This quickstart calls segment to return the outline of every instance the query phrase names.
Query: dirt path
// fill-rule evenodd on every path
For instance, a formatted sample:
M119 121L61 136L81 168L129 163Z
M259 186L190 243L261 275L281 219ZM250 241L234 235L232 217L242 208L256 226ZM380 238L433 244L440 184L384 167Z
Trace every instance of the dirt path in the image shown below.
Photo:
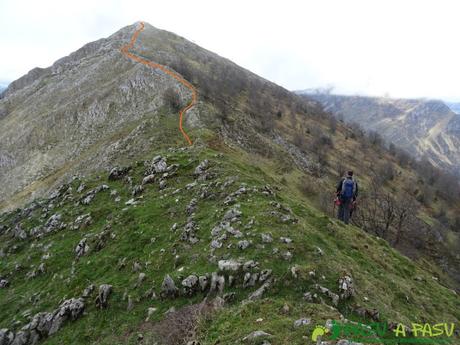
M197 104L197 92L194 86L177 73L170 70L165 66L159 64L142 58L136 55L129 52L130 49L132 49L140 33L140 32L144 30L144 22L140 22L140 26L133 34L129 43L121 47L122 54L131 59L135 61L143 64L152 68L160 69L165 73L171 76L192 91L192 98L188 105L180 110L179 115L179 129L184 137L190 145L192 145L192 141L184 130L183 127L183 117L186 112Z

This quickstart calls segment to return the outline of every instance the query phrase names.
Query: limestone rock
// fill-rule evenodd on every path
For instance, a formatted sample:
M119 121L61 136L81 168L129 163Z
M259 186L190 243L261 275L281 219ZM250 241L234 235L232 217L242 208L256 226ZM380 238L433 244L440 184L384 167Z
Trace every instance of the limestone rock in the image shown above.
M339 287L340 297L342 299L348 299L354 296L355 294L354 283L353 279L350 275L346 274L340 278L339 279L338 283Z
M224 216L223 219L225 221L233 222L237 220L241 217L242 213L243 212L239 211L236 207L227 211Z
M248 342L248 343L264 338L271 337L272 335L266 332L261 330L258 330L251 333L245 337L243 339L244 342Z
M206 171L209 167L209 161L206 159L200 163L195 169L194 174L197 176L201 175L206 172Z
M75 249L75 252L77 259L84 255L89 251L89 247L86 242L87 242L87 238L83 238L77 245Z
M20 224L17 224L14 229L13 234L14 237L18 239L23 240L27 239L27 233L21 228Z
M173 279L171 278L169 274L167 274L164 279L162 283L160 295L163 298L174 298L178 296L179 291L175 284Z
M297 328L305 325L309 325L311 323L311 319L306 318L302 318L300 319L299 319L295 321L294 322L294 327Z
M261 298L266 291L271 287L271 281L266 281L262 286L248 296L248 300L251 301L257 300Z
M101 309L109 307L108 306L108 299L112 291L112 285L105 284L101 284L99 288L99 292L97 297L95 301L97 307Z
M15 336L13 332L7 329L0 329L0 345L9 345L13 343L14 337Z
M243 250L249 247L250 246L250 242L247 240L243 240L238 242L238 248L242 250Z
M142 181L142 185L151 184L149 183L154 183L155 179L155 175L154 174L150 174L150 175L145 176Z
M111 169L111 170L108 177L109 180L117 180L121 179L128 174L131 169L131 167L115 167Z
M223 276L218 275L217 272L213 272L211 276L210 290L209 292L210 294L215 293L222 294L225 286L225 277Z
M261 234L262 242L265 243L269 243L273 242L273 238L272 238L271 234L267 233L263 233Z
M85 214L83 214L77 217L74 222L72 226L73 231L74 230L78 230L84 228L86 228L91 225L92 221L92 219L89 213Z
M235 272L239 270L242 266L242 264L235 260L219 260L218 264L219 268L219 270L224 271L231 271Z
M132 196L134 197L138 196L143 193L144 189L142 185L137 185L133 187L132 192Z
M199 284L202 292L203 292L207 289L209 281L209 277L207 276L199 276Z
M166 172L166 171L168 167L165 158L161 156L155 156L152 162L151 168L152 170L150 171L157 173L161 173Z
M188 296L192 296L196 291L198 287L199 279L196 275L189 275L188 277L183 280L182 281L181 283L184 289L184 294Z

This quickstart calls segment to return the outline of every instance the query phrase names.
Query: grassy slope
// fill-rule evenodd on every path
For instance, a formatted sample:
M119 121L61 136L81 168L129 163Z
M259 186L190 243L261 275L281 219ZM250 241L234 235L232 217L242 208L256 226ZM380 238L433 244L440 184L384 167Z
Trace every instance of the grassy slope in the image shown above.
M1 274L12 272L17 263L25 267L11 277L11 287L0 290L0 327L10 327L13 319L25 323L22 312L27 309L32 313L54 310L64 298L79 296L88 284L112 284L114 288L109 309L98 312L92 303L87 306L87 314L46 341L47 344L101 344L136 343L137 331L145 318L147 307L158 307L154 320L159 320L170 307L201 301L204 295L167 301L144 299L143 294L153 286L158 295L163 276L169 272L176 282L190 274L202 274L217 271L217 264L208 261L211 231L229 207L221 204L226 195L237 190L243 182L249 187L260 188L266 184L277 186L271 166L254 160L242 152L228 150L222 155L211 149L196 148L191 150L154 152L148 158L159 153L165 155L169 164L180 163L179 175L168 180L168 188L161 193L156 185L148 185L139 205L123 210L125 201L131 198L128 186L121 181L109 182L104 172L101 178L91 177L86 181L87 190L104 183L120 192L123 200L117 205L107 191L100 192L90 205L75 207L73 202L56 205L49 215L60 212L67 223L73 222L78 215L90 212L94 222L88 229L75 231L66 229L38 240L20 242L14 253L1 260L0 269ZM242 307L239 302L255 289L229 288L237 293L237 301L211 320L202 324L200 335L204 344L233 344L251 331L263 329L274 334L273 344L303 344L313 325L322 324L328 319L338 319L339 313L324 304L311 304L302 300L302 295L316 282L337 293L337 279L346 271L354 276L357 294L353 300L339 305L340 312L349 319L360 320L351 310L352 304L379 309L382 318L405 323L425 320L434 322L447 321L458 322L460 302L453 292L436 282L424 268L395 252L387 243L350 226L346 227L315 210L297 191L295 185L285 185L271 198L254 191L238 198L243 213L241 223L236 227L249 234L244 238L253 240L254 244L246 250L220 248L215 252L218 258L242 258L259 261L261 269L272 268L277 281L267 295L267 299ZM194 181L193 170L203 158L208 158L217 181L224 182L228 177L237 176L237 181L225 189L214 187L215 199L199 199L199 187L172 195L172 191ZM75 263L75 275L71 274L75 246L85 234L90 239L108 224L115 236L98 252L93 250ZM198 235L200 243L190 246L179 240L182 227L186 221L185 207L193 197L197 197L198 205L195 218L199 226ZM268 214L274 209L269 201L276 201L291 208L299 220L298 224L285 224ZM44 245L51 244L51 258L45 261L47 273L32 279L26 279L25 274L42 262L43 249L36 247L40 243ZM148 279L139 289L134 287L138 275L131 268L134 261L141 262ZM44 221L39 208L22 225L27 230ZM301 317L312 317L312 326L293 330L292 322ZM289 249L294 255L291 263L272 253L273 247L278 247L281 253ZM271 232L274 243L259 247L261 232ZM0 245L6 251L17 242L2 234ZM136 184L141 181L144 168L139 164L132 175ZM127 302L122 298L125 291L134 299L134 309L127 312ZM292 306L289 315L282 315L277 311L285 302ZM300 278L293 279L289 269L295 265L300 266ZM127 260L127 267L118 271L117 262L125 256ZM279 243L280 235L294 239L292 244ZM34 293L40 293L40 298L34 305L29 300ZM0 221L8 225L15 214L9 214ZM255 225L247 231L243 227L254 217ZM174 265L173 248L180 256L179 264ZM176 221L180 228L175 232L169 230ZM317 254L317 245L325 252L324 257ZM307 274L313 269L317 273L314 279ZM74 197L79 183L73 181ZM258 317L265 319L260 324L254 323ZM417 281L414 277L422 277L425 281ZM233 238L226 243L239 241Z

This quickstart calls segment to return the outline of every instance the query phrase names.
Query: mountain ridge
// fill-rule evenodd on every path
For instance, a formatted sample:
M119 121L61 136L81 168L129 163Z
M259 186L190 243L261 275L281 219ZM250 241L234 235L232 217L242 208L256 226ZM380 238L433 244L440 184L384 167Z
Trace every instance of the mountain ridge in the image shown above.
M193 146L186 145L177 127L178 110L190 100L190 91L168 75L125 58L119 51L137 29L135 23L106 38L89 44L57 62L52 67L15 83L0 101L0 177L2 210L10 210L0 216L0 300L6 312L0 314L0 335L38 339L51 345L75 341L86 344L154 343L153 339L171 345L171 333L180 345L187 344L184 334L193 333L204 344L236 344L258 330L271 331L273 343L304 344L315 324L328 325L328 320L417 322L435 321L435 316L457 323L460 276L459 194L447 177L430 165L423 165L398 151L394 153L379 142L325 112L317 101L302 98L174 34L146 25L133 49L144 59L163 65L194 85L199 92L198 104L187 113L184 126L194 139ZM359 205L353 217L353 225L346 225L335 219L333 199L336 185L347 169L353 169L360 183ZM200 323L183 317L208 308L210 303L219 309L210 320L203 316ZM36 325L52 317L53 331L45 327L37 333ZM72 314L69 305L78 307Z
M406 150L416 157L429 159L432 163L441 168L456 171L460 165L460 153L458 149L460 141L460 131L458 131L460 121L460 117L452 111L446 103L440 100L420 99L395 99L376 97L334 95L311 92L307 94L303 92L305 96L317 100L324 106L325 110L341 117L346 121L356 123L362 126L365 130L377 132L386 140Z

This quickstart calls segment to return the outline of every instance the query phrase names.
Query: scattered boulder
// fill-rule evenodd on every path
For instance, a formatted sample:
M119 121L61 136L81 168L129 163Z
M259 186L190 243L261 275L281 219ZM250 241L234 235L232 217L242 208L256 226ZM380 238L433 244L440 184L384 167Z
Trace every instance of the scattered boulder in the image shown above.
M151 166L151 171L155 173L161 173L166 172L168 167L166 161L164 157L161 156L157 156L153 158Z
M374 321L379 322L380 320L380 314L378 310L376 309L367 309L363 307L359 306L355 307L357 308L354 308L355 313L362 317L366 319L371 319Z
M261 234L262 242L265 243L269 243L273 242L273 239L270 233L263 233Z
M95 288L95 286L94 284L90 284L89 286L85 288L82 294L82 298L86 299L86 298L90 297L93 292Z
M77 193L81 193L86 187L87 186L83 183L80 183L79 187L77 189Z
M242 264L235 260L219 260L218 262L219 270L222 271L231 271L235 272L239 270L242 266Z
M320 284L315 284L315 288L328 297L331 298L333 305L336 306L338 305L340 297L336 294L331 291L327 288L319 285Z
M22 328L15 334L7 329L0 329L0 345L36 345L43 339L57 332L67 320L73 321L79 318L83 313L85 305L81 298L77 299L73 298L63 302L54 312L44 312L38 313L32 317L30 322Z
M212 239L210 246L212 247L210 248L216 249L221 248L223 244L223 243L219 241L214 239L213 241Z
M173 279L171 278L169 274L167 274L164 279L162 283L160 295L163 298L174 298L178 296L179 292L179 291L175 284Z
M142 265L138 262L140 261L134 261L133 264L133 272L140 272L138 271L142 270Z
M47 221L42 229L44 233L49 233L53 231L61 230L61 229L65 228L66 225L61 221L62 217L61 214L53 214Z
M14 238L18 239L23 240L27 239L27 234L22 228L20 225L21 224L16 224L15 228L14 229L13 234Z
M141 272L138 277L138 278L137 282L135 286L137 287L141 286L141 284L145 281L146 277L146 274L142 272Z
M291 252L289 251L285 251L287 252L284 252L281 254L283 259L287 261L291 261L293 256Z
M150 184L155 182L155 176L154 174L150 174L150 175L145 176L142 181L142 185Z
M272 281L268 280L260 287L255 291L249 295L247 300L250 301L254 301L260 299L263 295L271 286L271 282Z
M249 343L260 340L264 338L267 338L273 336L265 331L259 330L251 333L245 337L243 339L244 342L248 342Z
M89 247L86 242L87 242L87 238L83 238L77 245L75 249L75 252L77 259L84 255L89 251Z
M92 200L93 200L97 193L101 192L101 191L109 189L109 186L104 184L103 184L88 192L80 199L81 204L86 205L90 204Z
M145 320L147 323L153 315L157 310L157 308L151 307L149 307L147 311L147 317Z
M197 199L195 198L193 198L187 206L186 208L186 212L188 216L192 215L195 212L197 204Z
M138 204L139 202L137 201L133 198L131 199L126 202L125 203L126 206L133 206Z
M73 231L74 230L77 230L89 227L90 226L92 222L92 218L89 213L88 214L84 214L77 217L74 222L72 226Z
M287 244L288 244L292 243L292 239L287 237L280 237L280 242Z
M198 242L199 240L196 235L196 226L195 222L191 219L189 219L185 226L181 236L181 240L184 241L191 242L189 243L194 244Z
M189 275L188 277L183 280L182 281L182 285L184 289L184 294L188 296L192 296L196 291L198 286L199 278L195 275Z
M209 167L209 161L206 159L203 161L196 167L194 172L195 176L199 176L205 173L206 171Z
M7 288L9 285L9 281L7 279L1 278L0 279L0 288ZM1 341L0 343L1 345Z
M247 272L258 267L258 263L253 260L247 260L243 265L243 271L246 272Z
M294 322L294 327L297 328L305 325L309 325L311 323L311 319L307 318L302 318L300 319L299 319L295 321Z
M238 242L238 248L242 250L243 250L249 247L250 246L250 242L247 240L243 240Z
M83 313L85 307L83 299L79 298L73 298L63 302L57 310L53 314L53 315L49 330L48 335L51 335L55 333L62 327L63 323L67 320L75 320L79 318ZM43 323L38 322L37 324L38 326L43 325ZM48 320L48 318L45 318L45 325Z
M112 291L112 285L105 284L101 284L99 288L99 292L95 302L97 308L103 309L108 307L108 299Z
M339 277L338 283L339 287L339 294L341 299L348 299L354 296L355 294L354 283L353 279L350 275L346 274L345 275L340 278Z
M202 293L203 292L207 289L209 281L209 277L207 276L199 276L199 285L201 289Z
M242 213L243 212L239 211L236 207L234 208L232 208L226 212L223 218L224 221L234 222L238 220L241 217Z
M243 288L251 287L255 286L256 283L259 277L259 275L257 272L250 274L252 273L249 272L245 273L243 281Z
M137 185L133 187L132 192L132 196L135 197L141 195L143 193L144 189L142 185Z
M209 291L210 294L215 293L222 294L225 286L225 277L223 276L218 275L217 272L213 272L211 276L210 290Z
M7 329L0 329L0 345L11 345L15 337L14 333L11 331Z
M131 167L115 167L111 169L108 179L111 180L119 180L126 176L129 172L131 169Z
M261 271L259 277L259 282L264 282L271 276L272 272L272 270L270 269L265 269Z

